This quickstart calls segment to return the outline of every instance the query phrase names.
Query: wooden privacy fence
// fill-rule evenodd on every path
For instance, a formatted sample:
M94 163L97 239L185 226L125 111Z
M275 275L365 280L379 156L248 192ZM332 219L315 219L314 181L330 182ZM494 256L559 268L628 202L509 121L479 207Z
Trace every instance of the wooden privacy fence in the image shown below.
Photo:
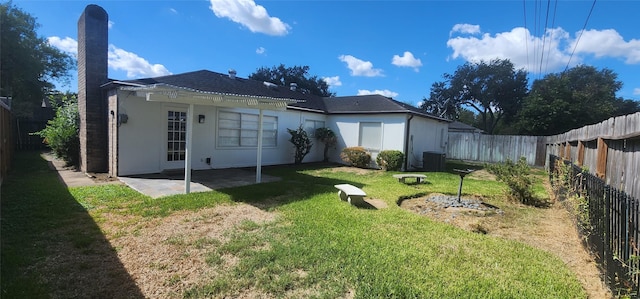
M14 132L15 146L17 150L43 150L48 148L44 142L42 137L32 134L45 128L47 124L47 121L41 120L17 119L14 123Z
M4 177L5 177L10 166L11 159L13 152L13 144L14 146L12 135L12 117L10 107L0 100L0 183Z
M508 159L516 161L521 157L525 157L528 164L533 165L543 166L546 158L544 137L532 136L500 135L487 135L478 133L460 132L449 132L448 136L447 157L449 159L494 163L504 162Z
M636 198L640 198L640 147L640 113L612 118L597 124L587 126L557 135L546 137L546 142L547 153L556 155L573 163L602 179L606 184L616 188Z

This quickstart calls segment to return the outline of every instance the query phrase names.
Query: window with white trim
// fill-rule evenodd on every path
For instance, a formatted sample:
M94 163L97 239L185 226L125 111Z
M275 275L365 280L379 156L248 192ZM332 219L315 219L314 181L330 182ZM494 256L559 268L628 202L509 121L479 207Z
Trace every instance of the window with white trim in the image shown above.
M240 113L225 111L218 112L218 124L217 145L220 147L257 147L258 141L259 115L255 114ZM264 147L275 147L277 144L277 117L263 115L263 137L262 139Z
M315 133L316 129L325 127L325 123L324 121L314 120L305 120L304 129L307 133L309 137L315 137Z

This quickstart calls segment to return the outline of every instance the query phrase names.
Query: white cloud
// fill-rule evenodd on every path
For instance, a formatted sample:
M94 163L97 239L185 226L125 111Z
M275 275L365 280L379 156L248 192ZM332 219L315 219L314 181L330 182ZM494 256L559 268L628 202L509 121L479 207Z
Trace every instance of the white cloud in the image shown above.
M115 24L113 21L109 20L108 23L108 29L111 29Z
M145 59L134 53L118 48L113 45L109 45L108 62L109 67L115 70L122 70L127 72L127 78L146 77L154 77L167 75L171 74L162 64L151 64Z
M286 35L290 29L289 25L283 22L277 17L271 17L263 6L257 4L252 0L210 0L211 5L210 8L218 18L227 18L248 28L251 32L255 32L278 36Z
M342 83L339 76L334 76L332 77L323 77L322 80L323 80L330 86L328 87L342 86Z
M450 36L454 33L473 34L477 34L481 33L480 27L479 25L465 24L455 24L450 32Z
M169 8L169 11L174 14L178 14L178 11L177 10L173 8Z
M358 90L357 96L358 95L369 95L376 94L388 97L393 98L399 95L398 93L386 89L384 90L372 90L374 91L366 90Z
M543 36L532 36L527 28L517 27L509 31L491 35L486 33L480 36L453 36L447 42L447 46L453 49L452 59L461 58L472 62L487 61L498 58L503 59L509 59L518 68L523 68L533 73L543 73L557 71L563 69L570 61L572 65L579 64L587 55L592 55L596 58L617 58L622 59L628 64L640 64L640 40L634 39L626 41L615 29L595 30L585 30L579 40L580 32L572 36L562 28L555 28L547 29ZM456 28L457 24L452 31L461 32L461 28ZM574 56L570 56L575 47Z
M569 37L568 33L561 28L547 30L544 37L536 37L531 35L528 29L521 27L517 27L508 32L497 33L496 35L484 34L480 37L461 37L459 36L451 38L447 41L447 46L453 48L453 53L450 58L456 59L460 57L470 62L489 61L497 58L502 59L509 59L517 69L523 68L533 73L555 70L565 66L569 60L570 52L565 46ZM581 58L573 56L572 63L578 63ZM544 52L541 50L544 43Z
M50 45L62 51L70 54L74 56L75 57L77 57L78 45L77 41L72 38L68 37L66 37L63 39L57 36L52 36L47 39L49 44Z
M420 59L416 59L411 52L405 51L403 55L404 56L394 55L392 59L392 64L401 67L411 67L417 72L419 71L419 67L423 65Z
M266 50L264 47L258 47L256 50L256 54L263 55L261 54L265 54Z
M633 93L633 95L640 95L640 88L634 88Z
M373 68L373 64L368 61L364 61L350 55L342 55L338 57L343 62L347 63L347 67L351 70L351 76L363 76L370 77L383 76L381 69L377 69Z
M627 42L615 29L595 30L584 30L576 48L575 44L580 33L581 32L576 32L576 39L571 43L570 48L571 49L575 48L575 52L578 53L591 54L598 58L605 57L623 58L627 64L640 64L640 40L632 39Z
M128 52L113 45L109 45L108 50L108 65L111 69L127 71L127 78L144 77L156 77L171 74L162 64L151 64L145 59L140 57L134 53ZM78 42L70 37L61 38L56 36L52 36L47 39L50 45L57 48L62 51L77 57L78 47Z

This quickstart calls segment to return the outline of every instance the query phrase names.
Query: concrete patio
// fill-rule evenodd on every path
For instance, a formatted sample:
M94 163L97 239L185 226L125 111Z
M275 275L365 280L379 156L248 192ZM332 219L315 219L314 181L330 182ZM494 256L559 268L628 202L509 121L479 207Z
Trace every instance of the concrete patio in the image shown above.
M226 188L243 186L256 184L256 176L255 169L247 168L234 168L232 169L200 170L192 172L190 190L192 193L197 192L204 192ZM173 171L166 173L162 173L134 176L118 177L118 179L133 189L141 193L149 196L155 198L179 194L184 194L185 187L184 180L184 173L180 171ZM281 178L262 174L262 183L278 181Z
M135 190L150 197L155 198L179 194L184 194L184 173L180 171L134 176L118 177L118 180L99 177L95 174L90 175L71 168L65 167L65 162L57 158L49 152L41 153L41 157L49 163L50 168L58 173L60 181L68 187L93 186L107 184L117 184L121 182ZM231 169L216 169L192 171L192 176L190 190L192 192L204 192L226 188L243 186L256 184L256 177L255 168L235 168ZM262 174L262 183L282 180L278 177Z

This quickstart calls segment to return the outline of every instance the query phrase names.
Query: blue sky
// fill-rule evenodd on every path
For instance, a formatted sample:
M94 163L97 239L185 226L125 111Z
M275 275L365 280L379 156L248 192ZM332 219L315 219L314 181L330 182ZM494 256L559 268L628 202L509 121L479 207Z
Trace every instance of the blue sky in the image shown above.
M204 69L222 73L235 68L239 77L246 77L260 67L306 65L310 67L310 73L326 79L337 96L378 93L415 105L428 96L432 83L443 80L442 74L455 72L456 68L468 61L490 60L494 58L509 59L519 68L528 69L530 83L546 74L560 72L579 63L614 70L624 85L618 96L640 101L640 32L638 24L640 1L564 1L331 1L317 0L297 1L221 0L157 1L51 1L13 0L14 4L38 19L40 35L48 38L51 44L72 54L77 51L77 21L87 4L98 4L109 13L109 77L121 80L174 74ZM70 85L58 89L77 91L75 78Z

